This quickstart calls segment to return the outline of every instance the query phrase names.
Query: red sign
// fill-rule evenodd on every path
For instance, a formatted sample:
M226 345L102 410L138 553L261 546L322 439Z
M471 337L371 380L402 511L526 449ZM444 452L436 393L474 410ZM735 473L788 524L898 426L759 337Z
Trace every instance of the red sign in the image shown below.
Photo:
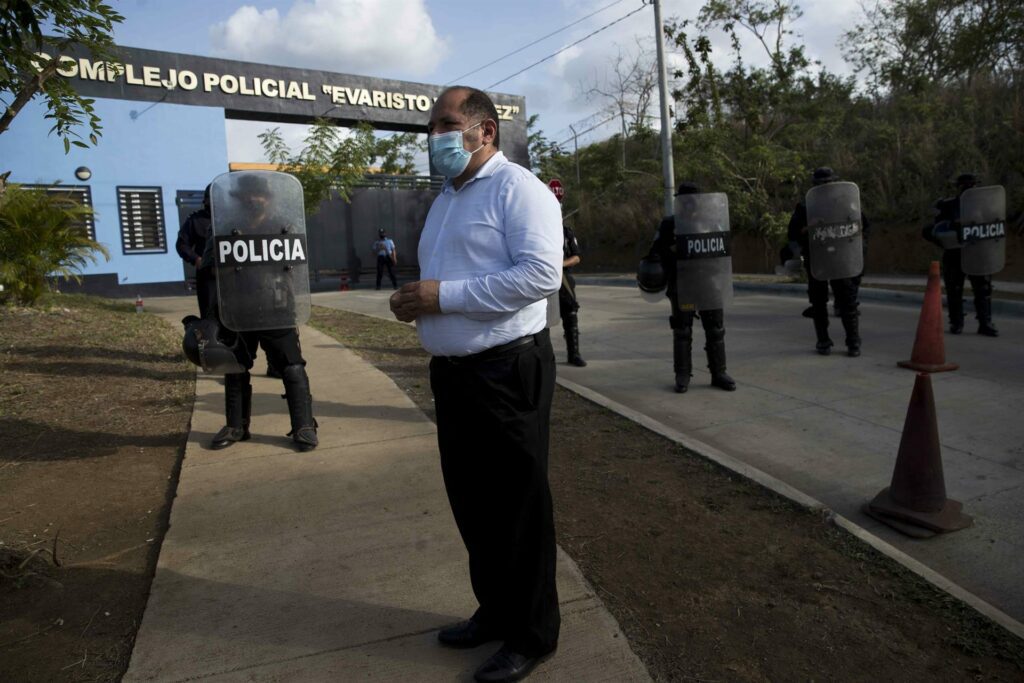
M548 186L549 188L554 194L560 203L562 201L565 193L564 187L559 179L556 178L549 181Z

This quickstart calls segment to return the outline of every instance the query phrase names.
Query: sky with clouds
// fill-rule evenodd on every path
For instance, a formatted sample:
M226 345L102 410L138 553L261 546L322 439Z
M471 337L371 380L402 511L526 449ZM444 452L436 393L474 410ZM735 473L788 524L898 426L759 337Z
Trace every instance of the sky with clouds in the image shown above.
M115 4L126 19L114 32L120 45L435 84L458 82L484 89L526 96L528 114L539 114L539 125L549 139L560 142L571 137L570 125L581 131L606 118L601 102L586 99L587 84L605 79L614 55L636 51L638 40L653 51L654 15L652 7L641 0L510 0L502 3L465 0L121 0ZM860 0L805 0L801 5L804 15L793 27L811 55L832 71L849 72L838 44L842 36L861 17ZM228 122L229 158L233 161L259 161L262 153L255 137L269 126L264 122ZM661 0L664 20L693 18L702 3L689 0ZM617 130L615 121L582 135L580 143L606 138ZM305 132L300 126L285 126L286 137L297 145ZM584 38L582 42L506 81L509 76ZM485 68L479 68L552 33L547 38ZM748 59L755 62L761 56L752 41L748 41ZM727 43L719 39L722 60ZM585 37L611 24L592 37Z

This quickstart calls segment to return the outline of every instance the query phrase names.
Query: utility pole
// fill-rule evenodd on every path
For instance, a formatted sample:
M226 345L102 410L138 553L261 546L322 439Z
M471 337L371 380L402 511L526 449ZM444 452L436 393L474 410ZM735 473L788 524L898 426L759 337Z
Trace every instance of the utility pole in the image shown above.
M667 72L664 55L664 36L661 12L660 0L652 0L654 5L657 53L659 76L659 89L661 105L661 135L663 163L664 216L674 216L674 192L675 188L670 119L667 86Z
M572 124L569 127L573 135L574 149L574 154L576 170L577 187L581 187L581 180L579 160L577 134Z

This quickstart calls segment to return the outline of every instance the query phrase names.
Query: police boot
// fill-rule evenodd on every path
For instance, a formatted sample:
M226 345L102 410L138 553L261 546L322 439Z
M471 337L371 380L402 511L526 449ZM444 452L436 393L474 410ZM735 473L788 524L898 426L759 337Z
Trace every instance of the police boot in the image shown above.
M578 367L584 367L588 364L581 356L579 352L579 335L577 314L573 311L563 319L564 333L567 347L568 363Z
M963 289L947 288L947 304L951 334L957 335L962 333L964 323L963 300Z
M826 308L826 310L820 314L816 314L813 320L817 338L816 349L820 355L830 355L833 343L828 334L829 321Z
M990 297L980 297L975 299L976 316L979 322L978 334L991 337L996 337L1000 334L991 321L991 311L992 305Z
M723 310L701 311L701 318L706 337L706 350L712 386L728 391L734 391L737 383L726 373L726 357L724 339L725 334Z
M675 392L684 394L688 389L692 371L691 351L692 347L692 325L673 329L673 362L675 377Z
M226 425L214 437L211 443L211 448L216 449L226 448L236 442L249 440L251 436L249 430L251 411L251 399L252 393L249 372L226 374L224 379L225 393L225 405Z
M842 323L845 330L846 336L845 342L847 347L847 355L851 357L856 357L861 355L860 349L861 343L861 339L859 335L859 312L855 311L852 313L845 313L842 317Z
M292 430L288 435L292 437L300 451L308 451L314 449L318 444L317 430L318 426L312 414L312 397L310 393L308 377L303 365L293 364L285 367L282 372Z

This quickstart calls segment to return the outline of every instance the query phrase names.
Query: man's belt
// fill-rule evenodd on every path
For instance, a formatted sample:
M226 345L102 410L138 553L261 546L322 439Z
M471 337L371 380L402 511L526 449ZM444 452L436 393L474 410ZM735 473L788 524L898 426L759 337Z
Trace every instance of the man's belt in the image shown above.
M462 365L478 363L507 355L516 350L526 350L527 346L539 345L547 338L548 332L546 329L535 334L525 336L514 340L482 351L477 353L464 356L440 356L436 357L455 365Z

